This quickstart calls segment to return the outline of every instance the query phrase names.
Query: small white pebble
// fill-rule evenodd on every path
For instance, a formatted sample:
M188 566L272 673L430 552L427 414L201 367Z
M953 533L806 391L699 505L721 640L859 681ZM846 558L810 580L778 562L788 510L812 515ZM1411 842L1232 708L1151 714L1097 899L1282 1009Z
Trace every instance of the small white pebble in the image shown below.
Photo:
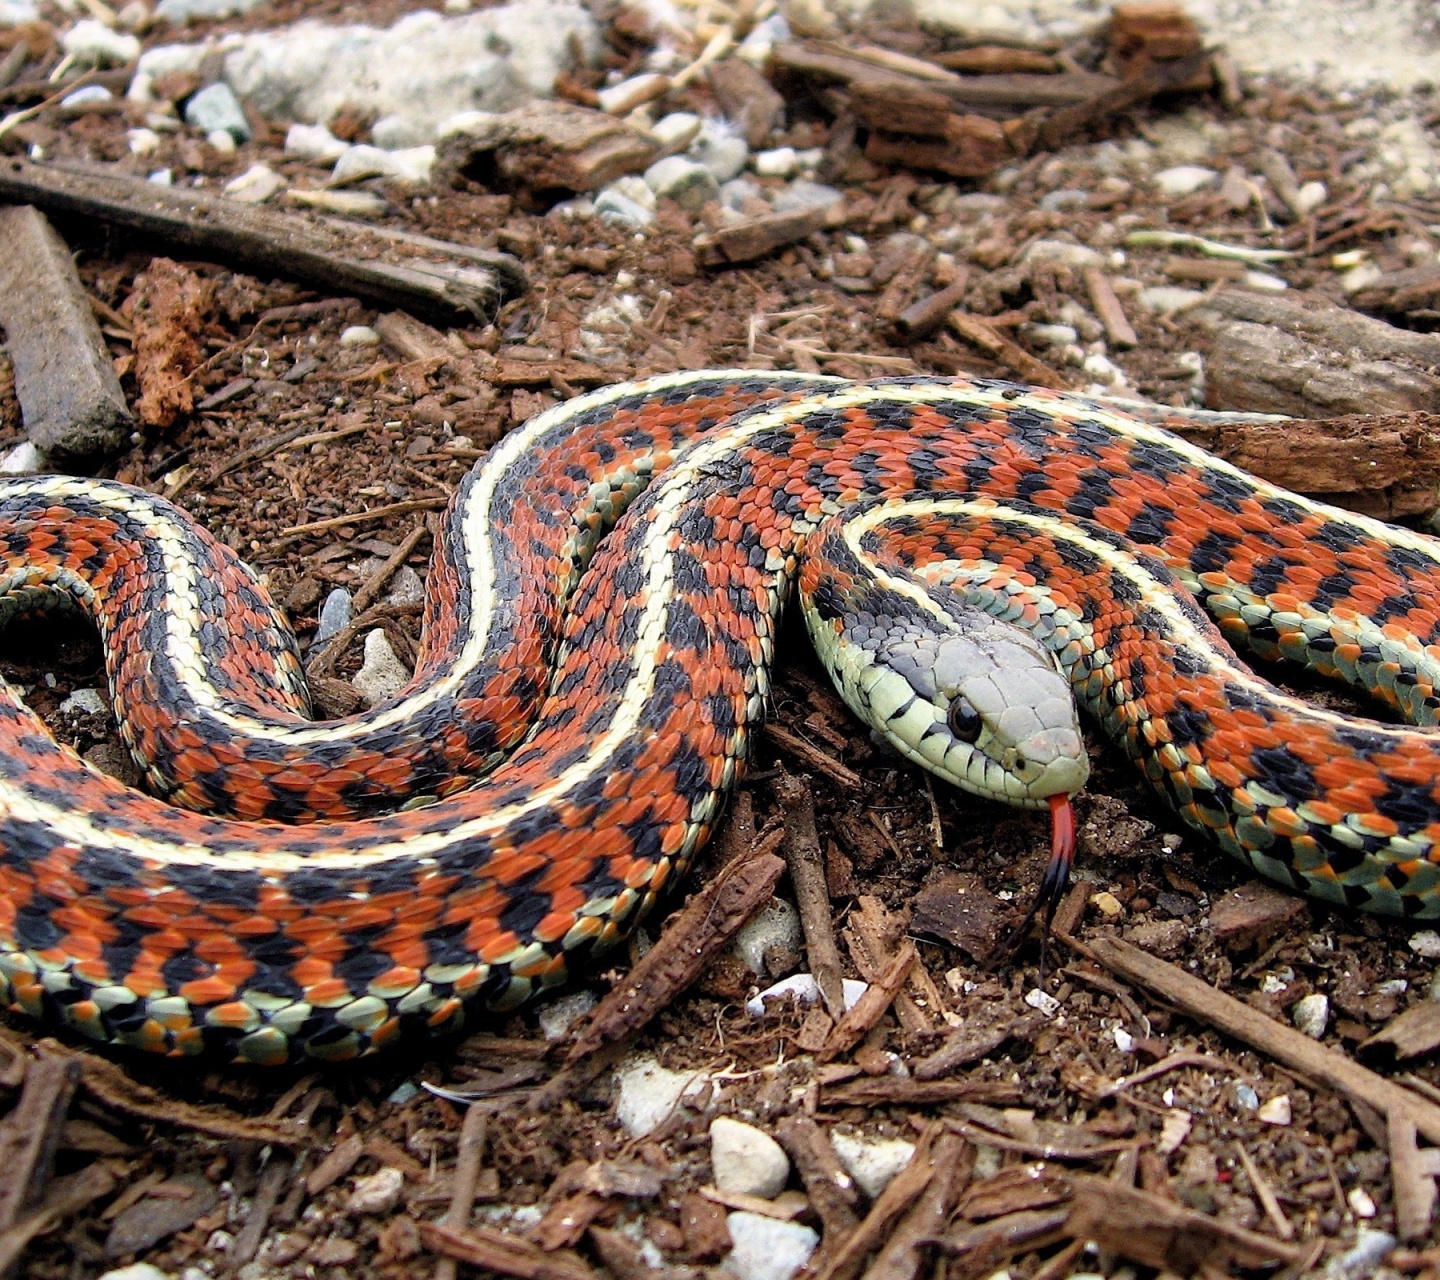
M1101 914L1109 918L1116 918L1123 914L1124 907L1115 896L1107 891L1102 891L1091 898L1091 902Z
M349 347L368 346L377 345L380 341L380 337L377 331L367 325L355 325L344 328L339 337L340 346Z
M400 1169L386 1165L373 1175L363 1176L356 1179L348 1204L348 1211L353 1214L381 1216L390 1213L398 1204L403 1187L404 1176Z
M762 176L787 177L794 173L799 164L796 150L792 147L785 146L755 153L751 161L756 173Z
M1118 1050L1123 1053L1130 1053L1134 1051L1135 1044L1134 1037L1122 1027L1116 1026L1112 1033L1114 1041Z
M1324 1036L1329 1016L1329 1004L1328 997L1321 993L1313 993L1300 999L1291 1010L1292 1021L1296 1027L1309 1037L1318 1040Z
M1433 930L1421 930L1411 935L1408 941L1408 947L1418 955L1425 958L1435 958L1440 957L1440 934Z
M1377 1207L1373 1199L1362 1187L1356 1186L1349 1191L1346 1197L1348 1205L1357 1218L1364 1219L1373 1218L1377 1212Z
M1024 997L1025 1004L1042 1012L1045 1016L1051 1017L1060 1010L1060 1002L1044 991L1037 987L1030 990Z
M1256 1116L1261 1122L1277 1126L1285 1126L1291 1124L1292 1108L1288 1094L1280 1094L1264 1102L1257 1111Z

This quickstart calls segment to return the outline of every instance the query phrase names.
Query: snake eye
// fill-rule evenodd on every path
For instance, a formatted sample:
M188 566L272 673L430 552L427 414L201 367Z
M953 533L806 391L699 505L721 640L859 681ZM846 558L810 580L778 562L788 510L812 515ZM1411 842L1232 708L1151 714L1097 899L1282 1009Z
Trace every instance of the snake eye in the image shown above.
M971 704L963 698L957 697L951 703L947 718L948 726L956 739L966 743L973 743L978 740L983 726L981 717Z

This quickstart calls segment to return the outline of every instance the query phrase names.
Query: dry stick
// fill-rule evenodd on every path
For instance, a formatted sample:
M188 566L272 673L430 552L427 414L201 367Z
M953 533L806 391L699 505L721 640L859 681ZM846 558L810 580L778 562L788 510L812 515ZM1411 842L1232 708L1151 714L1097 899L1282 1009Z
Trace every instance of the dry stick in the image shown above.
M1399 1113L1393 1113L1388 1117L1387 1134L1395 1207L1397 1235L1403 1240L1420 1240L1428 1234L1436 1200L1436 1177L1440 1170L1437 1160L1440 1153L1433 1149L1419 1150L1416 1141L1416 1127L1409 1117Z
M952 311L963 304L968 286L968 268L961 268L953 282L942 289L916 302L900 314L893 323L896 331L904 340L915 341L925 337L942 326Z
M431 1222L422 1222L419 1226L421 1240L427 1248L448 1257L522 1280L599 1280L598 1273L578 1257L567 1252L546 1253L537 1245L521 1237L495 1228L480 1226L462 1229Z
M1102 938L1083 943L1067 938L1068 945L1117 974L1150 990L1180 1010L1244 1042L1306 1076L1343 1094L1346 1098L1370 1104L1388 1117L1395 1114L1408 1118L1429 1141L1440 1143L1440 1107L1234 998L1219 992L1200 980L1120 939Z
M1082 274L1091 302L1112 346L1121 347L1134 347L1139 340L1127 317L1106 273L1100 267L1087 267Z
M0 1129L0 1231L12 1227L23 1212L35 1208L45 1191L67 1111L80 1074L80 1065L76 1058L45 1053L29 1062L20 1098Z
M932 1157L933 1144L940 1131L933 1125L917 1144L909 1163L887 1185L871 1206L870 1211L833 1257L813 1276L810 1280L853 1280L859 1273L866 1256L882 1242L894 1221L922 1195L936 1173Z
M612 1045L639 1030L698 978L714 955L771 896L785 865L773 852L782 836L777 832L759 842L750 856L730 862L718 876L703 888L668 923L660 938L589 1016L567 1055L566 1064L573 1065L594 1057L603 1046Z
M69 167L12 157L0 164L0 200L37 206L48 212L109 222L223 261L303 280L327 292L352 294L445 318L491 317L505 298L525 291L525 275L517 260L497 251L482 265L474 261L476 250L466 249L462 261L437 262L421 257L399 258L394 238L361 223L345 223L343 232L325 221L250 205L212 193L187 189L166 189L101 166Z
M254 1259L268 1230L271 1217L294 1169L294 1163L286 1154L273 1153L261 1174L251 1201L249 1213L228 1252L228 1261L236 1268Z
M859 775L815 746L807 740L771 722L765 726L766 735L774 743L803 764L825 774L840 786L857 790L862 783Z
M448 503L448 498L435 497L402 501L358 513L328 518L282 529L278 536L283 538L308 534L386 519L392 516L442 508Z
M936 1140L932 1159L936 1175L866 1270L864 1280L914 1280L924 1261L926 1251L941 1233L960 1193L968 1181L973 1167L974 1151L964 1139L948 1132Z
M482 1108L473 1104L467 1109L460 1133L451 1200L447 1213L442 1220L448 1226L463 1227L469 1224L486 1145L488 1126L488 1113ZM457 1270L456 1259L445 1255L436 1265L435 1280L456 1280Z
M817 1058L826 1063L852 1048L877 1024L907 980L910 970L918 962L918 954L913 944L906 938L875 983L870 985L854 1006L838 1022Z
M832 911L815 821L813 796L808 785L782 772L772 785L785 813L785 836L784 851L805 937L809 963L827 1010L838 1023L845 1014L840 952L835 937Z
M411 531L397 548L357 591L353 600L353 608L357 614L362 612L372 604L394 575L415 550L419 543L430 531L422 522Z
M1280 1238L1289 1241L1294 1237L1294 1227L1283 1211L1273 1190L1241 1143L1237 1141L1235 1146L1238 1157L1256 1195Z
M985 319L957 309L948 314L947 321L956 334L988 354L1018 375L1025 382L1054 390L1065 391L1070 389L1070 384L1061 374L1025 350Z
M858 1226L859 1220L854 1211L857 1195L854 1181L844 1169L825 1129L807 1116L791 1116L782 1120L776 1128L776 1137L794 1162L804 1184L809 1201L824 1228L822 1248L827 1255L836 1253Z

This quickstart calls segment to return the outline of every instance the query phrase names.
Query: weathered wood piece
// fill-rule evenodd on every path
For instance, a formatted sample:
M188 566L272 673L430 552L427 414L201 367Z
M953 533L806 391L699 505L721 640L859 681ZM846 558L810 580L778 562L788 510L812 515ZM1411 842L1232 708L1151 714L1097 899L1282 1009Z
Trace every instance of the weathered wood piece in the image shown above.
M0 210L0 242L6 247L0 255L0 320L15 370L16 393L31 442L44 454L56 457L91 457L118 451L133 430L133 421L97 323L67 247L37 208L22 205Z
M512 255L459 246L453 254L443 241L391 236L379 228L248 205L202 190L165 188L97 166L43 165L12 156L0 163L0 200L31 203L49 213L101 220L213 259L302 280L331 294L348 293L452 322L459 318L490 319L503 301L529 287L523 269Z
M517 110L483 117L474 127L451 135L440 142L437 155L437 182L472 176L502 188L541 192L559 190L574 192L594 191L620 176L641 169L656 156L661 146L654 136L606 113L564 102L536 100Z
M1415 333L1357 313L1314 296L1281 296L1228 288L1218 292L1191 317L1214 331L1207 367L1207 387L1211 404L1232 410L1279 413L1301 418L1440 410L1440 334Z
M35 1208L44 1196L64 1122L80 1073L79 1064L72 1058L46 1053L29 1062L20 1098L0 1129L0 1230L10 1229L24 1211Z
M826 226L833 206L827 206L760 215L695 237L694 246L704 265L715 266L751 261L784 246L803 239L812 232Z

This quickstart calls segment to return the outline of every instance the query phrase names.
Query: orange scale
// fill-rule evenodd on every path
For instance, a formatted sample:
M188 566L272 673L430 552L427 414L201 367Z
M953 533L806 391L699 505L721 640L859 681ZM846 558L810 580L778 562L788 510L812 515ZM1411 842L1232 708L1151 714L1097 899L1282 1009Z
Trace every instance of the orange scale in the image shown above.
M205 1041L202 1029L194 1026L176 1030L168 1056L175 1057L191 1057L203 1053L205 1049Z
M77 960L72 966L72 971L79 979L94 985L109 985L113 982L111 968L101 958Z
M322 1008L335 1007L349 1003L354 999L354 995L347 983L336 977L304 987L304 998L308 1003Z
M528 848L524 851L518 850L494 856L485 869L488 875L501 885L508 885L516 882L545 864L546 858Z
M235 937L244 938L270 936L277 932L278 927L276 922L261 916L245 916L233 922L230 926L230 931Z
M543 917L534 928L533 935L535 939L543 943L554 943L565 937L575 922L576 916L573 911L552 911Z
M370 1044L372 1048L379 1050L384 1049L398 1042L401 1030L401 1019L397 1017L391 1017L370 1033Z
M62 936L60 943L61 950L68 958L95 961L101 959L105 950L99 939L89 933L70 933Z
M463 1005L460 999L451 998L440 1005L429 1014L426 1020L428 1026L433 1030L442 1028L463 1014Z
M397 963L395 966L371 980L371 985L386 990L408 991L418 985L422 978L420 968Z
M232 1000L236 993L235 985L213 974L207 977L182 984L178 990L179 995L194 1005L205 1006L220 1004Z
M217 1005L207 1012L206 1020L208 1024L244 1030L249 1027L255 1017L255 1010L242 1001L230 1001Z
M289 976L295 983L304 988L316 986L330 980L333 975L333 966L331 962L313 955L306 955L293 963L289 970Z

